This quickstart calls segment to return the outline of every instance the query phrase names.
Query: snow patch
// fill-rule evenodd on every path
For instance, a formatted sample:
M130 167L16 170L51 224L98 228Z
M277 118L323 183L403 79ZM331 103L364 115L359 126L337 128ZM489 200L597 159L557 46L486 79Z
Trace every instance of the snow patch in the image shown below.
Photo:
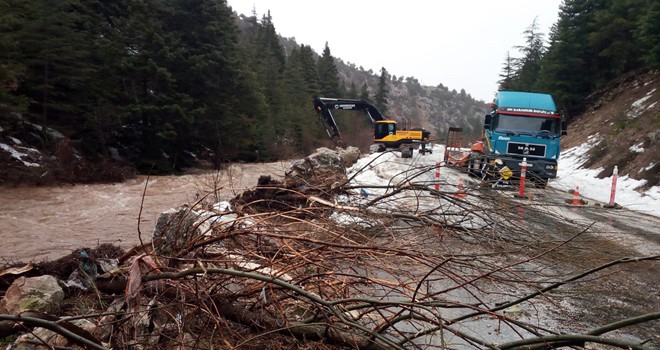
M639 143L639 144L634 145L630 147L629 148L630 151L637 153L642 153L646 150L642 147L643 143Z
M0 143L0 149L1 149L9 153L10 153L11 157L15 158L21 162L26 166L31 167L40 167L39 163L34 163L26 161L21 158L26 157L28 157L28 154L20 152L14 148L6 144L2 143Z
M593 135L590 135L585 143L562 152L561 164L560 169L567 167L572 169L574 168L578 168L585 163L587 159L586 154L593 148L599 145L603 138L597 133Z
M25 121L23 122L31 126L37 130L44 132L54 139L63 139L66 137L62 133L54 129L46 127L46 128L40 125Z
M651 95L647 95L632 103L630 112L628 110L627 116L631 119L637 118L640 115L644 112L647 108L644 107L644 102L645 102L653 96ZM649 107L649 108L653 106L653 104Z
M592 169L581 168L585 160L585 154L592 148L598 145L600 138L596 135L590 137L587 142L563 152L559 166L557 178L549 182L549 186L562 190L574 189L579 186L580 196L605 203L609 202L612 186L612 177L601 179L597 178L604 168ZM647 184L647 180L635 180L626 175L618 177L617 182L615 202L628 209L655 216L660 218L660 186L654 186L643 192L637 190ZM648 170L655 166L654 162L644 169Z

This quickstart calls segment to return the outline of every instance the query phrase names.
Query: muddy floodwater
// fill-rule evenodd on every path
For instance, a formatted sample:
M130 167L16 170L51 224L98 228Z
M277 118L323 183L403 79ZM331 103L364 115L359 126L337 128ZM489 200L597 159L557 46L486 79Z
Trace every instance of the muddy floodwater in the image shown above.
M0 261L37 261L54 259L68 254L75 249L83 247L94 247L103 243L112 243L126 249L140 243L140 236L145 243L151 240L154 226L161 212L185 204L195 202L210 192L222 199L228 200L246 188L255 187L260 175L270 175L274 178L282 178L288 163L269 163L264 164L243 164L233 165L224 171L175 176L140 177L121 183L110 184L70 185L47 187L20 187L16 188L0 187Z

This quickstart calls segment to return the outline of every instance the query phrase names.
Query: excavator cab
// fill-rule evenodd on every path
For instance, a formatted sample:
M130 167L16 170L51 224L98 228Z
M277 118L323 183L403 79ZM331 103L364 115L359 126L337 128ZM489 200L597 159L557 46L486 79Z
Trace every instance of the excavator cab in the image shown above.
M384 120L380 121L377 121L375 126L374 139L376 140L380 140L390 135L396 135L396 122L389 120Z

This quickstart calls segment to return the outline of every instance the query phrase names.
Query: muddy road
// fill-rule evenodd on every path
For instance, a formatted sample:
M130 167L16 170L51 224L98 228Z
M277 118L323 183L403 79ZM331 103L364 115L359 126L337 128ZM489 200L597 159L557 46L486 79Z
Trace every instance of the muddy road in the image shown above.
M588 203L582 206L575 206L565 202L572 199L572 194L549 188L545 190L531 189L533 199L522 200L514 198L512 194L504 194L511 206L511 214L519 216L521 224L533 234L550 242L569 242L558 251L550 253L539 260L546 270L551 270L558 276L570 277L616 262L620 262L560 288L557 293L547 293L548 300L557 305L562 305L563 311L556 315L566 333L577 332L628 318L660 311L660 218L624 209L608 209L590 199L586 199ZM612 333L618 338L645 343L652 348L660 346L660 322L649 322Z

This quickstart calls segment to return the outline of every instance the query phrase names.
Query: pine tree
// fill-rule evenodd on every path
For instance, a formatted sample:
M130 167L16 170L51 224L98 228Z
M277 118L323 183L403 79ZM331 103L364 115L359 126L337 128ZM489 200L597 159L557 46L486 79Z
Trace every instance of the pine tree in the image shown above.
M320 86L320 93L322 96L335 97L341 96L339 85L339 77L337 67L336 67L327 42L326 43L322 55L318 60L317 64Z
M263 16L258 30L256 39L253 44L254 47L255 61L254 69L258 76L262 88L271 106L271 112L276 114L283 100L283 96L280 93L282 89L283 76L282 75L285 67L286 59L282 45L281 45L273 23L271 15L269 11L268 14Z
M359 98L360 99L367 101L371 100L369 92L369 88L366 82L365 81L361 87Z
M351 81L350 87L347 93L347 97L353 99L357 99L359 96L359 94L356 86L354 81Z
M284 77L286 93L289 101L295 103L311 97L307 95L308 89L303 68L302 58L302 54L299 47L294 47L289 56L285 66Z
M660 2L655 1L651 1L644 14L640 16L635 34L644 53L643 58L648 67L655 69L660 68L660 21L657 19L660 18Z
M643 64L642 45L636 40L635 33L639 19L647 12L648 0L617 0L607 4L607 6L594 11L593 29L588 35L589 44L592 55L592 66L598 71L596 85L601 86L613 79L629 71L639 68Z
M314 96L309 93L310 89L306 80L303 65L303 56L302 51L299 47L295 47L292 51L287 61L285 72L285 83L287 96L289 102L282 116L286 123L286 127L284 132L278 139L277 146L280 157L290 157L296 154L302 154L306 153L313 148L314 139L324 137L319 132L316 118L310 118L309 107Z
M539 89L552 93L558 104L566 110L569 115L578 110L582 100L595 87L596 71L592 64L593 60L593 54L588 43L588 34L594 30L593 26L595 11L604 7L603 0L565 0L560 9L558 22L553 27L550 34L550 44L547 51L542 60L538 84Z
M9 61L3 65L15 73L8 75L18 85L12 85L15 94L27 97L31 102L30 111L33 116L38 116L43 125L60 124L78 126L85 119L69 120L72 116L85 116L91 97L88 93L89 75L97 69L92 58L92 33L85 29L84 14L80 13L80 9L73 1L60 1L52 3L43 1L29 2L11 0L7 2L9 11L3 15L12 21L11 32L3 33L4 40L11 40L13 47L9 52L13 52L13 62ZM18 77L23 77L23 84L18 84Z
M507 51L506 59L503 65L502 73L500 75L500 79L498 82L499 85L498 90L513 90L514 88L515 73L514 69L515 65L514 58L511 57L509 51Z
M390 78L388 73L384 66L382 67L377 90L374 97L374 104L379 110L384 115L388 110L388 99L389 89L387 85Z
M27 68L23 62L21 52L15 44L17 36L24 24L22 19L21 6L16 5L27 6L25 2L19 1L17 5L8 0L0 9L0 115L6 115L12 112L26 112L29 103L27 96L17 93L19 89L24 83L27 72Z
M523 55L519 60L514 60L514 79L512 79L510 88L522 91L534 91L536 88L538 77L541 67L541 61L545 52L543 37L543 33L539 32L539 30L536 17L532 23L523 33L525 36L526 45L517 47Z
M320 82L318 72L314 59L314 53L310 46L305 45L301 45L300 51L301 57L301 61L304 77L307 84L308 92L307 90L308 96L319 97L320 91Z

